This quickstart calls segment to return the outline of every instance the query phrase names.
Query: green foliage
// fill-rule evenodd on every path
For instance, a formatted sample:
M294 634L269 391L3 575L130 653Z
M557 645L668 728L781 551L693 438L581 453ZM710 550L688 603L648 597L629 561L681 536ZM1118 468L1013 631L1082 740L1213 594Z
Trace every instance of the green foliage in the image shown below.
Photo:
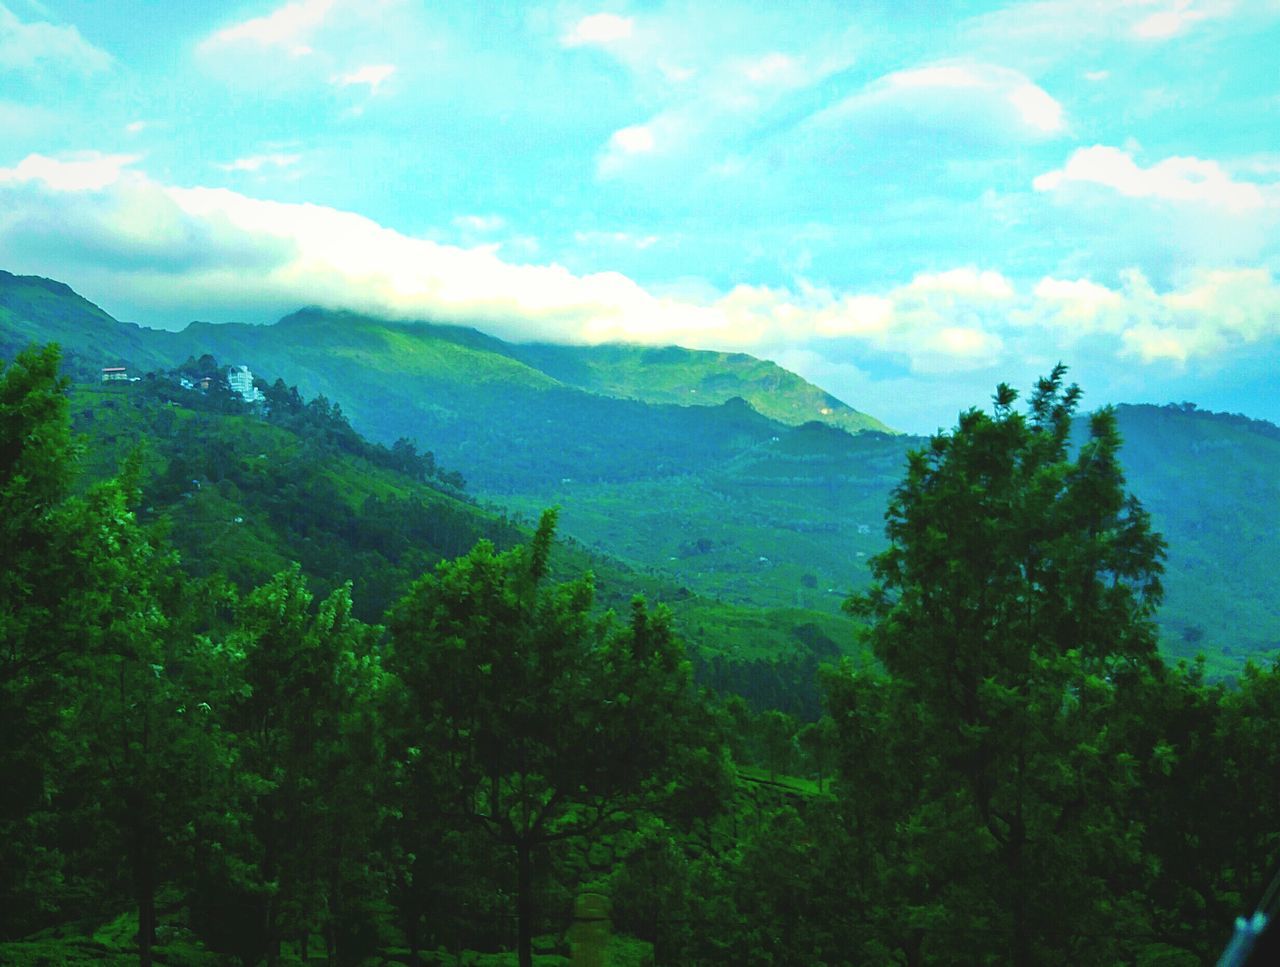
M392 615L393 668L404 682L421 736L420 746L442 760L456 795L451 811L482 828L516 855L521 964L529 963L535 849L571 838L591 837L621 826L636 808L655 807L667 799L695 718L688 663L663 611L652 613L637 599L627 624L593 618L591 577L551 586L546 580L555 524L555 512L546 512L530 544L500 554L484 541L458 561L445 563L414 586Z
M244 816L231 824L214 819L206 835L208 883L198 882L193 897L193 923L209 946L252 959L277 956L281 941L324 927L341 963L359 963L377 942L372 900L379 893L369 857L383 820L382 796L388 779L382 771L380 698L385 678L373 647L377 631L353 618L349 588L338 589L316 608L298 568L283 572L247 596L225 650L233 657L237 688L223 717L232 736L236 767L226 794ZM229 902L260 929L250 932L226 921Z
M1211 681L1209 660L1167 668L1156 659L1154 614L1164 545L1124 482L1115 415L1096 413L1086 440L1072 434L1078 394L1055 369L1018 414L1013 391L1001 386L992 415L972 411L912 457L887 513L889 549L871 560L872 587L855 598L865 651L848 645L849 618L795 608L745 611L556 541L553 512L526 538L505 518L460 499L407 438L378 454L327 400L310 406L282 383L268 388L280 417L270 421L228 397L168 398L156 382L76 390L74 409L91 445L73 440L56 350L28 350L0 372L0 769L0 960L7 962L275 963L386 960L488 962L563 962L568 911L578 890L607 890L622 932L613 953L637 963L1179 964L1212 960L1234 915L1250 907L1280 853L1280 669L1247 663L1236 682ZM845 434L813 425L753 444L760 417L732 405L718 415L742 434L721 485L784 518L788 501L763 497L800 466L822 466L833 506L855 492ZM697 529L680 537L680 561L708 561L724 551L729 532ZM697 695L676 618L699 646L698 674L735 697ZM827 566L804 561L788 586L803 599L827 587ZM474 367L502 347L455 331L447 341ZM361 591L398 603L384 630L361 619ZM859 452L886 474L897 442L863 434ZM1253 425L1176 412L1199 427L1272 439ZM0 281L32 305L67 297L55 287ZM619 614L601 607L587 562L599 563ZM678 614L623 595L640 587L661 590ZM823 660L826 713L821 715L809 683ZM159 524L192 559L180 563Z
M78 387L72 397L76 424L91 442L85 461L88 474L100 478L114 474L120 450L145 440L147 447L141 502L150 518L163 520L188 572L201 578L221 573L246 592L297 559L318 588L326 592L352 580L361 618L377 619L421 571L444 557L462 553L482 535L513 543L520 532L498 515L478 508L447 488L422 482L420 470L388 468L359 454L379 450L354 435L345 421L335 431L332 416L268 421L253 415L223 413L203 407L204 398L167 384L163 391L140 384L127 387ZM409 461L407 443L396 460ZM427 458L412 451L419 464Z
M1105 409L1092 417L1089 440L1072 457L1068 443L1079 389L1063 386L1064 366L1038 383L1026 417L1012 409L1017 395L1003 384L996 392L994 417L971 409L952 434L937 436L911 457L906 479L895 493L886 518L891 547L872 562L876 585L849 605L872 622L866 636L890 680L878 687L867 673L832 682L832 715L851 750L869 741L891 760L914 762L916 774L898 795L906 819L893 831L884 827L884 802L867 802L865 818L886 834L886 857L906 870L900 902L906 912L896 945L944 962L946 945L977 946L1016 964L1103 962L1127 956L1124 936L1107 934L1118 911L1128 906L1142 869L1141 837L1123 819L1134 782L1134 760L1149 747L1127 729L1149 682L1161 675L1151 614L1159 598L1163 544L1138 501L1125 493L1114 414ZM879 735L890 722L899 735L896 748ZM854 761L849 779L865 777L865 764ZM947 884L931 895L929 882Z

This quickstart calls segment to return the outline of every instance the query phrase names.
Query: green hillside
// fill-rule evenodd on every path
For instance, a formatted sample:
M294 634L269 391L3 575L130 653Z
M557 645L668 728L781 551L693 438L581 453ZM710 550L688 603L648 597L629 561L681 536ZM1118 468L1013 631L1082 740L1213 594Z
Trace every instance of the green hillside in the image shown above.
M352 313L305 308L270 326L192 324L177 334L121 324L58 282L0 274L0 350L52 338L64 343L71 371L90 378L101 365L124 363L137 372L172 366L207 353L336 402L355 428L382 444L409 437L466 478L470 494L531 523L545 506L562 506L561 531L595 553L672 588L675 606L687 597L742 608L800 608L836 616L844 596L866 584L868 559L884 547L882 518L891 489L901 480L907 452L923 439L877 432L850 433L832 423L855 423L862 416L839 403L823 420L800 421L805 409L839 402L777 366L741 355L695 352L676 348L515 346L465 327L395 322ZM1248 657L1271 656L1280 645L1280 601L1271 574L1280 546L1266 509L1277 506L1280 454L1275 427L1185 408L1121 406L1119 414L1127 479L1170 544L1161 622L1166 653L1184 657L1205 651L1212 674L1233 674Z
M139 448L142 455L142 521L160 524L180 553L186 571L196 578L224 577L243 591L258 586L296 560L321 595L351 580L357 615L376 622L419 576L443 560L461 556L483 537L505 549L528 537L527 527L498 507L482 506L447 484L416 479L371 458L387 452L352 434L342 418L309 405L291 419L223 401L217 407L208 398L160 378L130 383L78 383L72 395L73 426L84 442L81 461L85 485L114 476L126 455ZM854 623L844 615L721 601L697 595L674 573L638 568L567 538L556 559L557 574L593 573L601 606L624 612L635 593L671 608L699 668L719 657L718 684L734 682L743 693L813 717L818 711L815 675L818 664L854 649Z
M566 384L598 394L657 403L687 405L717 405L737 396L745 400L760 413L785 425L799 425L813 420L856 433L865 430L889 432L889 428L875 418L861 412L774 363L743 354L691 350L677 346L655 348L631 345L568 346L547 344L510 346L515 356Z
M70 354L65 360L67 368L83 377L94 375L103 367L128 364L137 369L153 368L167 360L169 355L162 346L165 334L117 321L100 308L79 295L63 283L34 276L19 276L0 270L0 358L11 359L27 345L55 341L66 347Z
M866 583L868 558L883 548L882 517L890 490L900 478L911 438L872 433L851 436L833 428L810 425L785 429L696 474L671 475L664 479L618 483L573 479L532 494L506 496L507 504L530 514L540 501L562 505L564 529L596 549L608 549L623 559L671 574L696 591L732 602L807 607L836 613L848 592Z
M1125 443L1122 455L1129 483L1150 511L1156 528L1164 533L1169 544L1165 578L1166 602L1160 615L1166 652L1189 657L1204 651L1212 671L1236 670L1245 658L1265 660L1280 652L1280 593L1274 571L1280 559L1280 537L1276 525L1276 508L1280 507L1280 427L1243 417L1199 411L1190 406L1119 406L1118 416Z

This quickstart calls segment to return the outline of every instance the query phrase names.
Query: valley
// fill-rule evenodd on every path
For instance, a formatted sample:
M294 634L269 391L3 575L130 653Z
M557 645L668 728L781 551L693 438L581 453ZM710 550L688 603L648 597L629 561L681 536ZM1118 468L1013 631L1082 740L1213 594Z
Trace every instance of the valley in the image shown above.
M10 355L31 340L56 339L65 347L70 370L91 381L102 365L121 364L140 375L209 353L221 361L243 363L268 382L279 378L309 399L319 395L336 404L355 429L384 446L405 437L463 476L472 499L529 526L548 505L561 507L563 535L665 588L673 607L692 596L723 608L796 609L839 622L841 601L869 580L868 561L884 547L882 515L910 451L924 439L900 434L771 363L736 354L610 345L593 347L509 344L467 327L394 321L319 309L303 309L271 325L191 324L178 333L120 323L57 281L0 275L0 348ZM1280 442L1272 425L1183 406L1120 405L1117 410L1129 483L1169 542L1165 602L1159 613L1162 649L1172 660L1204 653L1212 675L1233 677L1247 659L1267 660L1280 644L1280 598L1270 578L1270 562L1280 558L1280 536L1265 511L1280 502Z

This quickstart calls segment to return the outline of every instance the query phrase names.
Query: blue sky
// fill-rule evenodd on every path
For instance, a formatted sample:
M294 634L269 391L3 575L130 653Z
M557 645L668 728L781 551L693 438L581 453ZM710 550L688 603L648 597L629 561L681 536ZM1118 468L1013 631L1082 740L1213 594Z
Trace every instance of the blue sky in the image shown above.
M0 268L61 278L120 318L173 329L192 319L267 322L311 302L478 326L506 338L594 342L616 339L747 351L777 360L896 427L924 433L947 425L1004 379L1024 387L1061 358L1093 402L1185 400L1280 421L1280 92L1280 0L1038 0L1028 3L508 3L335 0L174 3L163 0L0 0Z

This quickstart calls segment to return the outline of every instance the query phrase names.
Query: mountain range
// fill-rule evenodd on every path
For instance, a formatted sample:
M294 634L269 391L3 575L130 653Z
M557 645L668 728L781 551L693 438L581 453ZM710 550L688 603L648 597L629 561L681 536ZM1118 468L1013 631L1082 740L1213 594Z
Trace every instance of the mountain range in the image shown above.
M883 547L882 518L888 496L903 474L906 454L925 440L899 433L777 365L745 355L627 345L579 346L510 344L471 328L306 307L271 325L191 323L179 332L148 329L118 321L59 281L0 272L0 356L8 358L28 343L56 341L64 348L67 370L81 381L94 381L103 366L124 366L135 376L171 369L206 354L335 403L354 428L383 445L406 437L466 478L472 497L518 522L553 504L562 507L562 533L678 595L730 608L782 609L816 616L824 635L838 633L839 603L868 579L867 559ZM1272 424L1180 406L1118 406L1129 483L1169 542L1166 603L1160 614L1163 648L1172 657L1206 654L1211 673L1233 675L1245 658L1269 658L1280 645L1280 598L1270 572L1280 553L1273 508L1280 505L1280 432ZM692 639L714 637L707 628L691 618L686 632ZM753 647L767 653L769 621Z

